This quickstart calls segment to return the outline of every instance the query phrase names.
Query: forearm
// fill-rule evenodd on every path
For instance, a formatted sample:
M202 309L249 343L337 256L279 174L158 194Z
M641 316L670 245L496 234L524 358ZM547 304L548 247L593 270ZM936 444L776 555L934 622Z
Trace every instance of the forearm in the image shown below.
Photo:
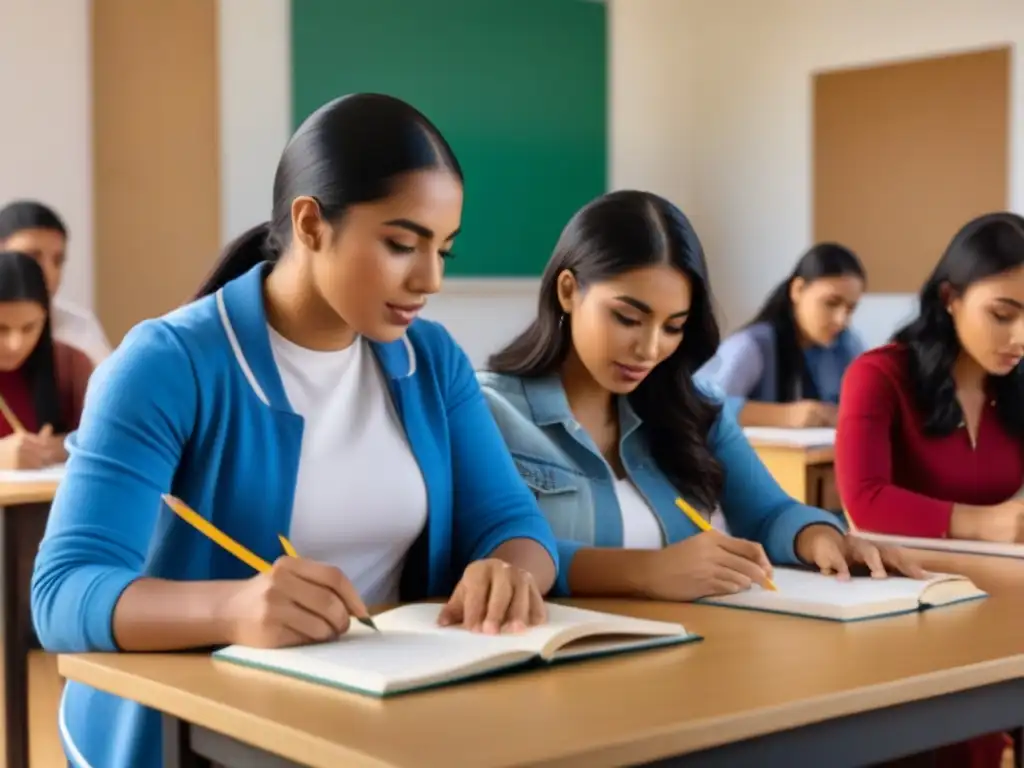
M949 520L948 533L949 538L965 540L978 540L983 539L980 528L981 522L986 511L986 507L962 504L953 504Z
M240 587L237 581L173 581L143 577L133 582L123 592L115 607L113 619L113 633L118 646L122 651L154 652L180 650L230 644L232 640L230 622L226 620L224 607Z
M506 541L496 548L490 556L526 571L532 574L537 587L541 594L547 594L553 585L557 576L555 563L548 551L538 542L531 539L520 538Z
M789 412L790 404L747 401L736 417L741 427L789 427Z
M646 572L651 552L646 550L607 548L582 548L577 551L571 562L568 578L570 593L574 596L594 596L640 598L646 597Z

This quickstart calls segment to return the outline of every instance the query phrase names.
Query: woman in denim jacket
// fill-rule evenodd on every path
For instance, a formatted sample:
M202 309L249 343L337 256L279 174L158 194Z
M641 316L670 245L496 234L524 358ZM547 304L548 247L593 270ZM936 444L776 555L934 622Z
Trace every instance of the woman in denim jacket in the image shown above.
M484 393L522 477L535 494L559 541L560 572L556 588L560 594L644 597L683 601L745 589L770 577L772 564L809 564L846 578L851 563L865 563L876 577L893 570L920 577L920 570L904 561L901 550L877 546L846 534L835 515L798 503L783 492L747 442L733 416L723 410L720 394L694 383L692 374L715 353L719 340L701 244L688 219L669 202L649 192L621 191L605 195L583 208L569 221L542 278L538 315L526 331L489 361L490 371L478 374ZM704 533L675 505L680 496L708 516L720 506L732 535L713 530Z

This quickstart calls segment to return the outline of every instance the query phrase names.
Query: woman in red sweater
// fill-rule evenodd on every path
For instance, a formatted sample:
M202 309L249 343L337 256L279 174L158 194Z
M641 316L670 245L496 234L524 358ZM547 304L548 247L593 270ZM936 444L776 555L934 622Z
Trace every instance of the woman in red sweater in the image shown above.
M1009 213L993 213L972 220L957 233L921 291L919 316L895 335L893 343L865 353L847 369L841 392L836 441L836 474L841 499L852 522L860 530L916 537L970 539L1003 542L1024 541L1024 502L1012 498L1024 482L1024 372L1019 364L1024 356L1024 217ZM1005 742L1001 734L944 749L940 765L999 766Z
M50 326L50 303L44 275L36 261L25 253L0 251L0 395L24 431L17 429L5 415L0 415L0 469L34 469L65 461L66 455L63 444L65 434L78 427L87 382L93 366L82 351L52 340Z

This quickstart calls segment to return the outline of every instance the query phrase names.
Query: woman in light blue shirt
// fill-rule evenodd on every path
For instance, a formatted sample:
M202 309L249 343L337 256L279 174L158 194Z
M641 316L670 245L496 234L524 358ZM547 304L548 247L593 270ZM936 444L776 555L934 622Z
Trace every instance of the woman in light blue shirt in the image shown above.
M753 320L745 327L724 341L713 358L697 373L697 379L720 387L742 426L795 427L835 426L841 380L846 369L864 348L848 324L865 288L866 274L855 253L836 243L819 243L806 252L798 262L792 273L773 290Z
M518 338L489 360L489 371L477 376L520 473L536 496L559 541L560 571L556 587L561 594L630 596L683 601L745 589L768 578L772 564L807 563L845 578L851 562L864 562L877 577L892 569L919 575L920 571L904 563L901 550L877 547L845 534L835 515L797 503L783 492L760 461L716 393L695 383L691 374L712 356L719 342L701 244L687 218L669 202L648 192L620 191L603 196L583 208L568 223L541 280L538 316ZM707 516L719 505L735 537L714 530L703 533L674 503L680 495Z

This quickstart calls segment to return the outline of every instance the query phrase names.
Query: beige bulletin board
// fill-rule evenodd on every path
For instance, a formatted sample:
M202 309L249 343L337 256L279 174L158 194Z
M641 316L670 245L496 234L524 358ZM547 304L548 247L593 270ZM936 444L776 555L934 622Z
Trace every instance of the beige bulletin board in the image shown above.
M118 343L126 331L143 319L159 315L190 299L215 260L220 243L220 175L216 3L209 0L91 0L96 311L113 343Z
M861 257L867 269L870 292L893 293L916 292L959 227L977 214L1007 208L1008 188L1010 48L1003 48L868 67L818 73L813 79L813 216L815 241L836 240L850 247Z

